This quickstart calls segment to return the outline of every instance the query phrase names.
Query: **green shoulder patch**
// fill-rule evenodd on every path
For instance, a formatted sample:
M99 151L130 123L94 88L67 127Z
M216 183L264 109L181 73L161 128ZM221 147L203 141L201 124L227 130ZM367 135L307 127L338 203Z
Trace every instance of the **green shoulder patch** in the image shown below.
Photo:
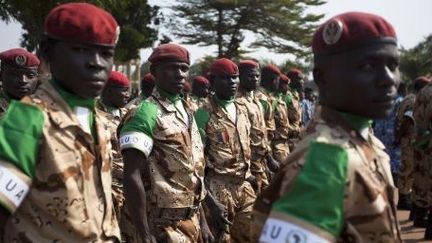
M152 103L147 100L143 100L137 108L135 113L123 126L120 132L120 134L127 132L142 132L146 134L152 138L154 134L154 129L156 128L157 118L158 107L156 104Z
M19 168L30 177L33 178L38 154L39 141L42 135L43 130L44 118L43 112L35 106L12 100L5 114L0 120L0 157L3 159L12 163Z
M206 127L210 117L209 113L206 109L202 108L199 108L196 112L194 116L195 116L195 120L199 131L201 136L202 141L205 142L206 134Z
M273 204L273 210L290 215L327 231L337 238L343 228L343 206L348 163L348 155L345 149L337 145L323 143L314 141L309 146L306 156L305 165L294 180L288 192L281 198Z

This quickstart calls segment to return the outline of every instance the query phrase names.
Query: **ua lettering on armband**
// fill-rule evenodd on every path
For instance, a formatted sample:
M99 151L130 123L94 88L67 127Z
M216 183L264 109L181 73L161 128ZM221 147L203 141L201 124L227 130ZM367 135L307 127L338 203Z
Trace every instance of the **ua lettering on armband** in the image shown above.
M144 133L138 132L128 132L120 135L120 144L121 150L128 148L133 148L138 150L144 153L147 158L152 150L153 144L153 139L149 136Z
M326 232L321 229L317 229L315 226L309 225L306 226L297 219L284 214L278 213L273 212L266 221L261 234L259 242L262 243L277 243L281 242L298 243L329 243L336 242L333 236Z
M11 164L0 162L0 204L4 206L11 213L15 212L26 196L30 189L31 179L26 175Z

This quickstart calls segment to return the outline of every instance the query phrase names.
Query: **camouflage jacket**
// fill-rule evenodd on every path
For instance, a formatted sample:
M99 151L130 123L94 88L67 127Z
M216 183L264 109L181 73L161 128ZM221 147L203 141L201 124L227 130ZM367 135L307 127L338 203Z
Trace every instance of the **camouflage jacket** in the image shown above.
M247 113L247 109L242 103L234 102L236 109L236 118L235 123L230 119L226 110L216 103L212 98L207 105L197 111L196 116L198 117L206 116L207 119L203 121L199 118L198 125L203 135L205 142L205 152L206 164L211 174L221 176L232 176L240 179L244 179L250 176L250 161L251 157L250 142L250 125Z
M388 155L383 152L384 147L382 143L370 133L367 124L362 130L353 130L347 119L343 118L340 113L323 106L320 117L313 120L309 126L305 136L288 158L288 162L275 177L273 182L258 198L254 207L257 228L264 227L261 236L260 240L264 242L280 242L286 239L308 242L402 242L396 215L395 201L397 192L394 186L391 175Z
M255 97L261 102L264 112L264 119L266 123L268 138L269 141L273 140L275 134L274 134L276 129L275 118L275 105L273 96L266 90L261 88L256 91Z
M411 139L415 134L414 122L413 112L416 95L414 94L408 94L402 101L397 112L396 121L396 133L395 131L396 140L400 142L400 140L404 138ZM405 121L403 120L407 119L411 121L412 122L411 126L407 127L406 126L402 127L402 125ZM407 131L403 131L400 129L403 129Z
M2 132L6 129L16 137L1 141L1 156L0 167L2 174L7 174L14 179L17 185L14 190L28 191L25 197L21 197L21 201L9 201L2 205L9 205L8 209L14 214L6 224L4 242L116 242L120 240L120 234L118 224L114 213L111 192L111 148L109 131L106 126L107 121L96 111L94 121L97 137L97 145L90 133L84 131L78 117L50 82L44 82L31 97L25 97L19 102L13 101L3 119ZM4 150L5 146L23 147L13 157ZM11 127L5 125L15 117L22 118L15 120ZM0 192L0 201L2 197Z
M288 116L291 129L290 130L294 137L297 137L300 132L301 128L301 123L302 111L300 103L300 99L299 94L295 91L288 91L291 95L292 99L290 104L288 104Z
M264 119L264 111L262 106L260 102L253 93L243 92L239 92L235 102L242 105L247 108L246 109L251 126L250 131L250 136L251 150L252 156L262 157L268 153L270 149L269 144L266 126L266 123Z
M206 192L204 185L204 172L205 164L203 147L197 126L189 108L183 100L179 100L173 101L156 90L149 98L139 104L137 108L130 111L125 119L123 126L120 133L120 143L121 149L133 148L143 152L147 159L150 171L149 180L142 183L150 186L150 203L160 208L181 208L190 207L198 204L204 199ZM179 101L184 108L186 114L182 114L177 105ZM183 115L187 115L186 119Z
M276 128L274 138L276 140L288 140L289 136L290 128L291 128L289 120L288 108L286 103L283 99L281 95L274 95L273 98L275 103L276 103L274 112L275 122Z
M117 133L117 129L122 119L127 113L127 108L110 109L103 104L101 100L98 100L96 107L106 119L108 121L106 125L111 133L111 137L112 151L111 151L113 159L113 169L112 171L113 179L118 185L122 181L123 175L123 161L118 140Z

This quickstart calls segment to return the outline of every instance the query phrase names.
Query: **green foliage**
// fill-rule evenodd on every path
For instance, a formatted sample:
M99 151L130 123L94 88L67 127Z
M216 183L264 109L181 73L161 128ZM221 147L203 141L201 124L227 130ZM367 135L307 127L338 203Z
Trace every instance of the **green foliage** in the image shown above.
M189 80L191 81L195 76L204 75L208 72L208 68L212 62L216 61L216 57L210 56L206 56L196 61L195 61L193 65L190 66L189 73Z
M324 4L324 0L274 0L270 1L250 0L184 0L172 7L176 17L175 21L171 22L170 26L175 35L183 39L184 43L189 44L198 44L202 46L207 46L214 45L218 46L218 56L231 58L238 57L242 54L240 47L241 43L245 40L245 34L249 32L254 34L254 41L248 46L253 48L260 47L265 47L277 53L289 53L298 56L302 56L307 55L309 51L308 47L316 24L323 16L307 13L305 12L306 8L313 6L318 6Z
M112 0L91 0L90 2L105 9L113 15L121 27L121 32L118 45L117 45L115 58L118 63L122 63L135 58L139 58L139 49L149 47L157 37L157 31L149 27L149 25L158 12L158 8L149 6L146 0L124 0L120 1ZM46 16L53 7L59 4L74 1L62 0L36 0L0 0L0 18L5 22L15 20L22 24L24 32L21 39L21 45L31 51L36 50L43 34L43 22Z
M432 75L432 55L431 57L432 49L432 34L431 34L413 48L407 50L402 48L401 53L400 64L400 68L402 75L403 80L407 81L411 81L419 76L426 75Z

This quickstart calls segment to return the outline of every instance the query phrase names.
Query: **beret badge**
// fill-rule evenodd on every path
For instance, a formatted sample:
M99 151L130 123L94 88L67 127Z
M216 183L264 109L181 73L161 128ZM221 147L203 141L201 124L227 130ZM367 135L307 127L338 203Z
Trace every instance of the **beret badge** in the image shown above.
M25 56L21 55L17 55L15 58L15 63L19 66L25 66L26 62L27 62L27 58Z
M342 35L343 31L343 25L341 21L337 19L333 19L332 21L328 22L324 28L322 33L322 37L324 41L327 45L332 45L338 42Z
M120 31L120 26L117 26L116 31L115 35L116 33L115 42L113 43L117 44L118 42L121 30Z

